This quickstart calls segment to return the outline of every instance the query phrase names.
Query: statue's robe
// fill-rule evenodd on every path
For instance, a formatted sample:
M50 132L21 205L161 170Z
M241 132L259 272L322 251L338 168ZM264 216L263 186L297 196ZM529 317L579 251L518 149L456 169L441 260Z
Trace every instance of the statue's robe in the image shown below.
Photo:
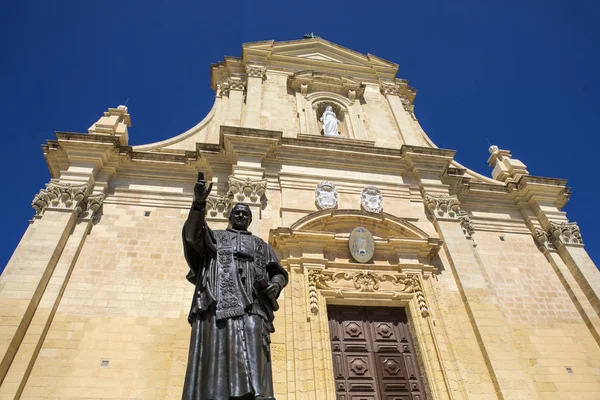
M278 283L282 289L288 283L288 275L279 262L271 247L261 239L248 232L231 229L211 231L204 221L205 212L204 205L194 204L183 229L184 253L190 269L187 279L196 286L188 320L192 327L190 347L183 396L183 400L224 400L232 398L253 398L258 395L273 400L273 388L270 349L270 335L273 331L273 313L278 307L276 300L272 300L260 292L271 282Z

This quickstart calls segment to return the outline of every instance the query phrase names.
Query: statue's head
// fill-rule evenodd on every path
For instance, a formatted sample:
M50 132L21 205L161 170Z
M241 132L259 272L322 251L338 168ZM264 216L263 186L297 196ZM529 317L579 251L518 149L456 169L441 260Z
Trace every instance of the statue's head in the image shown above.
M250 208L247 204L241 203L237 203L233 208L229 216L229 220L231 224L232 228L239 230L246 230L250 224L252 220L252 214Z
M330 105L326 107L326 111L333 111L332 105L331 107Z

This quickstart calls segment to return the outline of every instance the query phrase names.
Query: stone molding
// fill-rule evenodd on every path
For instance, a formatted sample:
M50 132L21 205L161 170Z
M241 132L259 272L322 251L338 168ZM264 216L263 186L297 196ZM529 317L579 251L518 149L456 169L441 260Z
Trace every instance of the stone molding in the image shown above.
M308 275L309 301L311 311L314 315L319 313L318 290L323 291L329 291L334 293L336 297L344 297L345 293L367 292L372 293L385 291L391 294L392 299L399 298L403 294L408 294L416 296L417 303L422 316L425 317L429 316L429 312L419 277L416 275L394 275L383 273L378 273L371 271L338 272L321 270L309 270ZM387 283L387 287L382 289L383 283Z
M238 178L234 176L230 176L228 181L229 189L229 193L235 203L240 202L256 204L260 202L261 197L265 194L267 187L267 180L265 179L253 180L249 178Z
M39 193L35 195L31 205L35 209L36 217L41 217L46 210L70 210L74 212L78 215L83 211L82 202L87 196L88 188L88 184L75 185L50 182L46 185L46 189L41 189Z
M456 220L461 216L460 203L457 196L443 196L445 195L433 196L425 193L425 204L432 214L434 218L441 220L444 219L449 219Z
M580 233L580 229L576 222L570 223L566 222L558 223L551 221L548 228L548 232L549 238L552 243L555 247L559 247L561 245L578 245L583 246L583 241Z

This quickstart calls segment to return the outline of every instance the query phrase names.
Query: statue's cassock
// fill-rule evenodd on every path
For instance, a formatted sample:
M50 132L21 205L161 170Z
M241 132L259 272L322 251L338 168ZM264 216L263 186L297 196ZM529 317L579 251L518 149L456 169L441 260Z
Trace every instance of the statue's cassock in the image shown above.
M195 285L195 290L192 305L188 319L192 327L190 347L183 396L183 400L224 400L232 398L255 399L274 399L270 351L270 335L273 331L273 312L278 309L276 298L288 281L288 276L269 245L246 230L251 220L251 212L246 204L237 204L232 211L230 218L232 229L212 231L205 222L205 196L200 194L201 201L195 200L183 229L183 240L185 257L190 268L186 279ZM249 215L244 222L243 212ZM206 195L211 191L203 188Z

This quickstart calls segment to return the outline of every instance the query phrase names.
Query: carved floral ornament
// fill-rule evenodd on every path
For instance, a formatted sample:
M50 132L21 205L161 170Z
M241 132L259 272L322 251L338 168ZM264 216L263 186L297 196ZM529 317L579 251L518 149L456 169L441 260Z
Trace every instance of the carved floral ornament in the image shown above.
M315 314L319 312L318 294L317 289L324 293L329 292L337 297L344 297L345 294L356 293L386 293L390 295L392 299L397 299L401 298L403 294L411 294L416 296L417 303L422 316L425 317L429 316L429 312L419 277L416 275L394 275L383 273L376 273L372 271L340 272L317 270L310 270L308 274L309 300L311 312Z
M230 176L228 182L229 189L225 195L220 195L211 193L207 199L207 216L214 218L223 218L227 219L234 204L241 202L253 204L259 203L267 188L267 182L265 179L253 180L249 178L238 178L234 176Z
M456 196L433 196L426 193L425 196L425 203L427 207L431 212L435 218L442 219L457 219L460 215L460 202Z
M88 195L89 184L71 185L51 182L46 185L46 189L42 189L33 199L32 204L38 218L42 216L46 210L69 210L75 212L76 215L84 219L92 219L101 206L105 197L104 194Z

